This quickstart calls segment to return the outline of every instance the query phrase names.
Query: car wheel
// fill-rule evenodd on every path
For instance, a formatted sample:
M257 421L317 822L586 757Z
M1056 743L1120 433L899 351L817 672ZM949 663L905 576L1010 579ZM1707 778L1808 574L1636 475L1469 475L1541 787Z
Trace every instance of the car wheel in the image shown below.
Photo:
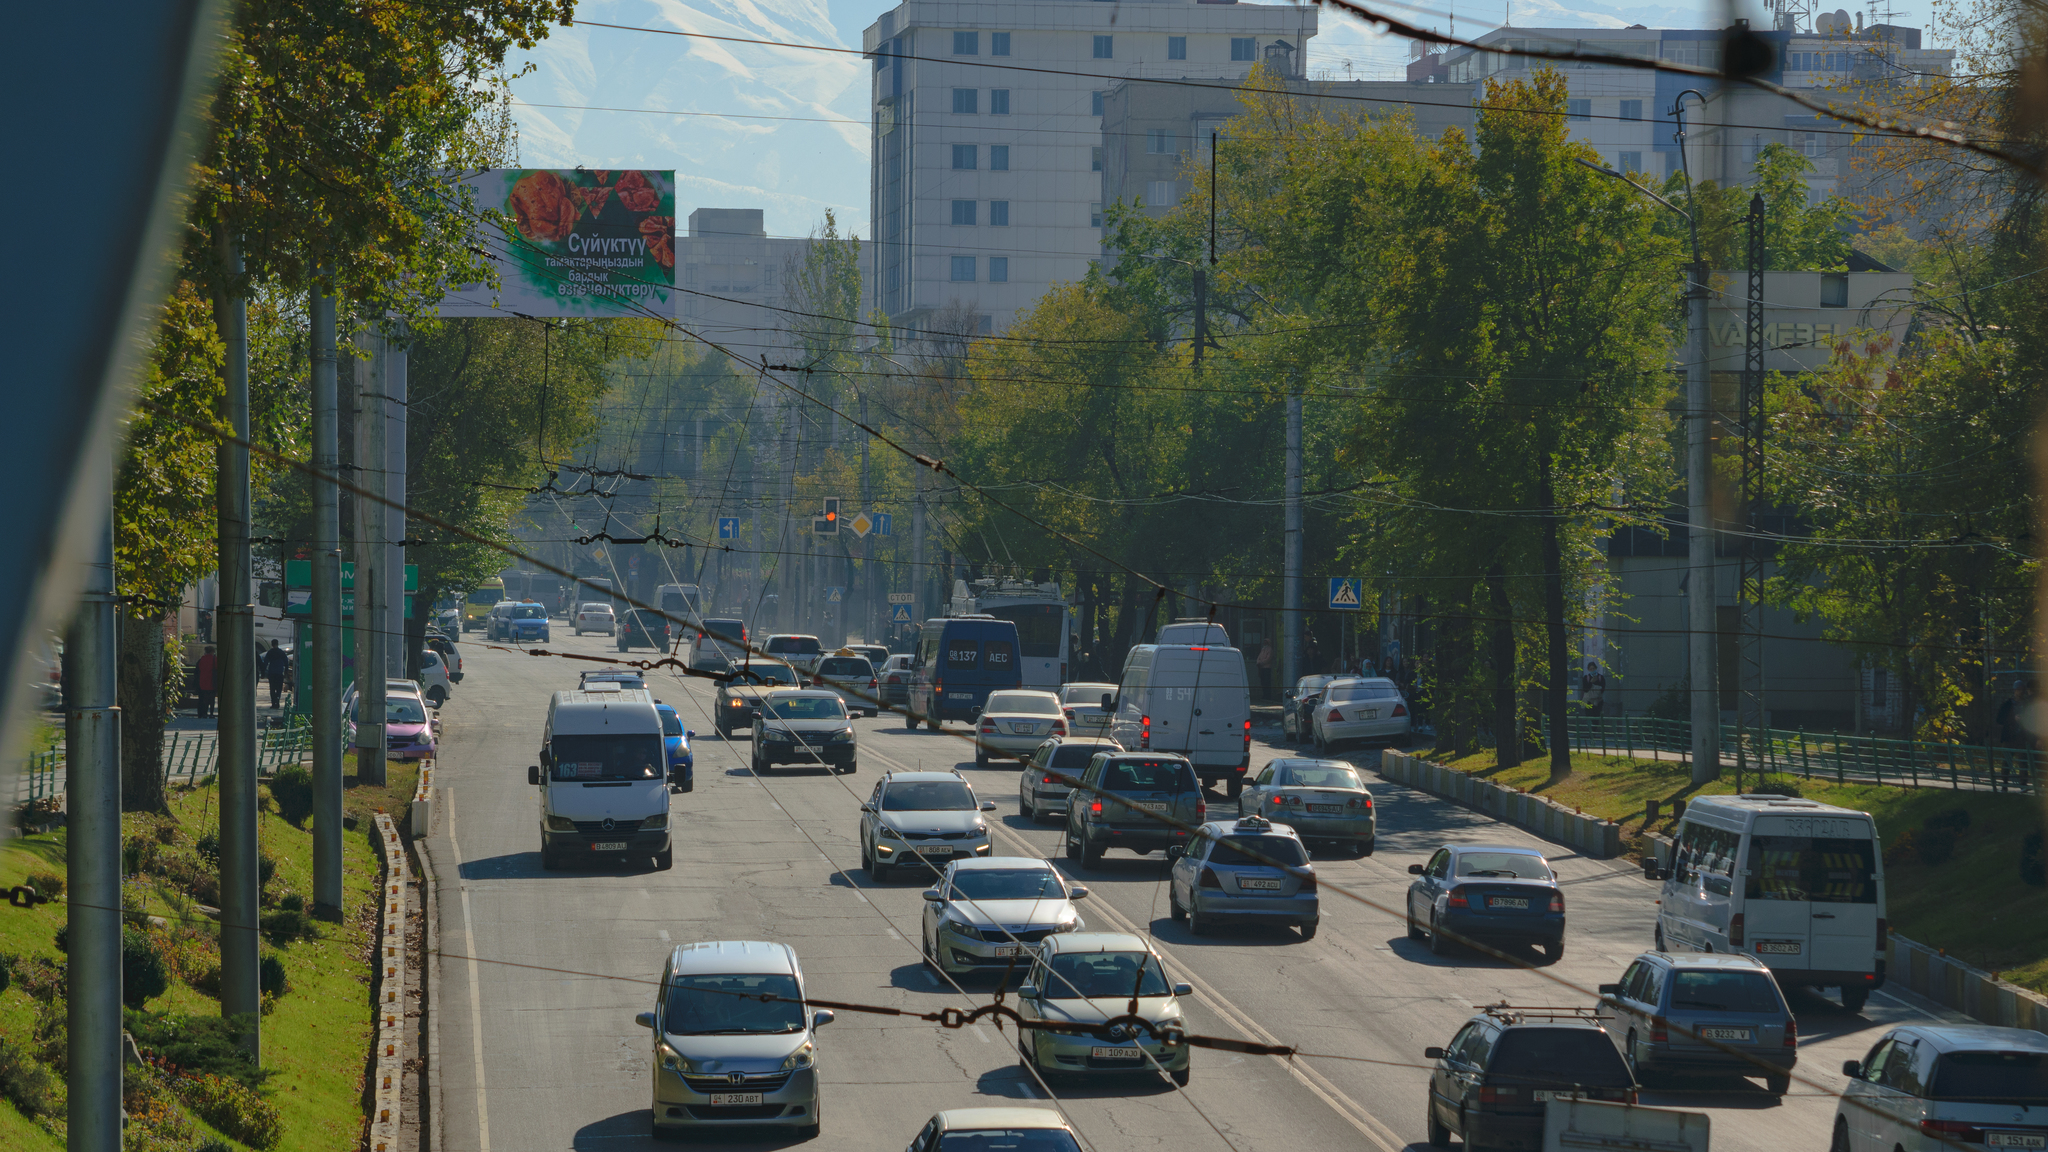
M680 1129L670 1126L656 1124L651 1126L651 1136L654 1141L664 1143L681 1142L684 1138L684 1134Z
M1028 821L1035 821L1037 817L1036 812L1027 794L1020 793L1019 800L1019 808L1020 816Z
M1087 837L1084 830L1081 851L1082 863L1084 867L1091 868L1099 867L1106 847L1095 843Z
M445 691L438 685L428 690L427 699L432 708L438 709L444 706L447 697Z
M550 871L557 871L561 869L562 863L558 852L550 846L544 844L540 852L540 859L543 870Z
M921 952L926 966L937 976L944 978L946 974L936 958L933 946L927 936L921 933Z
M1242 775L1238 774L1231 777L1227 785L1227 796L1231 798L1239 798L1244 789L1245 783Z
M1301 938L1305 941L1315 939L1319 929L1319 921L1310 921L1299 925Z
M1850 1152L1851 1147L1847 1124L1845 1119L1838 1117L1835 1122L1829 1152Z
M1784 1096L1790 1089L1790 1077L1788 1073L1780 1075L1769 1075L1765 1076L1766 1090L1771 1096Z
M1411 911L1407 916L1407 939L1420 941L1426 938L1426 934L1419 928Z
M1170 883L1169 884L1169 910L1170 918L1173 922L1185 924L1187 918L1187 913L1185 908L1180 902Z
M1210 932L1212 925L1211 919L1201 914L1197 904L1192 903L1185 908L1186 920L1186 925L1190 933L1197 936L1205 936Z
M1853 988L1845 987L1842 991L1841 999L1844 1009L1851 1013L1861 1013L1867 1002L1870 991L1866 988L1857 987Z
M1375 848L1375 840L1368 839L1357 843L1354 847L1355 854L1362 857L1369 857L1373 855Z
M1655 926L1653 934L1654 950L1661 952L1668 951L1666 946L1664 934L1660 922Z
M1448 1147L1450 1143L1450 1131L1439 1118L1434 1100L1426 1100L1427 1117L1426 1128L1428 1144L1432 1147Z
M1071 825L1069 825L1064 836L1066 858L1071 861L1080 861L1082 857L1082 852L1079 841Z
M1554 941L1545 941L1542 945L1544 956L1544 964L1549 965L1554 964L1563 958L1565 951L1565 941L1561 938Z
M1451 945L1432 914L1429 926L1429 943L1432 954L1439 956L1448 955Z
M656 869L664 871L671 869L673 862L673 849L671 848L654 854L654 864Z
M975 755L975 764L977 768L989 768L990 760L988 753L984 750L978 748Z
M1190 1082L1191 1074L1191 1066L1169 1072L1175 1086L1184 1087Z
M1648 1083L1645 1071L1639 1064L1637 1054L1638 1035L1632 1028L1627 1034L1623 1050L1624 1063L1639 1086Z

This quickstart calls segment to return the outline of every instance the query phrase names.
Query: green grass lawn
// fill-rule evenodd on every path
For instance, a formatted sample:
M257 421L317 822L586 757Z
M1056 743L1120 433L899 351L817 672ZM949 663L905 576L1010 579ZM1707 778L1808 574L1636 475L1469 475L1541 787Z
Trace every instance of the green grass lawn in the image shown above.
M1806 798L1871 813L1885 845L1896 845L1905 832L1920 828L1928 817L1961 808L1972 819L1950 858L1937 866L1906 860L1886 864L1888 919L1894 931L2037 991L2048 992L2048 889L2030 887L2020 881L2016 863L2021 837L2048 824L2041 799L1990 793L1847 784L1773 773L1761 787L1753 776L1745 780L1745 791L1789 791ZM1703 787L1693 788L1686 763L1586 753L1573 754L1571 775L1550 784L1547 756L1507 769L1498 769L1491 749L1448 761L1450 766L1623 824L1624 834L1640 853L1644 831L1671 833L1671 801L1703 795L1735 793L1732 769ZM1658 800L1662 817L1654 827L1645 827L1646 801Z
M401 813L417 771L393 762L387 788L350 787L344 804L358 826L344 835L344 913L341 924L320 924L320 938L264 947L282 958L291 987L262 1020L263 1064L270 1074L263 1091L285 1120L281 1149L347 1152L360 1146L364 1068L374 1022L369 983L378 865L370 837L374 808ZM260 849L278 862L267 904L290 892L311 898L311 826L295 828L266 800L259 824ZM53 939L64 918L62 903L0 914L0 952L63 961ZM0 887L21 883L33 871L64 871L64 831L0 843ZM218 792L212 785L176 790L170 800L178 844L187 845L218 823ZM0 1101L0 1147L27 1152L62 1149L62 1138ZM18 985L0 993L0 1036L27 1042L38 1005ZM150 1012L213 1016L219 1003L188 983L174 980L170 990L148 1003ZM129 885L130 899L139 894L148 912L176 919L176 901L161 897L146 881ZM146 831L151 818L128 816L124 833ZM215 1133L195 1116L194 1131L202 1137ZM210 922L199 935L211 937ZM208 951L195 944L194 956Z

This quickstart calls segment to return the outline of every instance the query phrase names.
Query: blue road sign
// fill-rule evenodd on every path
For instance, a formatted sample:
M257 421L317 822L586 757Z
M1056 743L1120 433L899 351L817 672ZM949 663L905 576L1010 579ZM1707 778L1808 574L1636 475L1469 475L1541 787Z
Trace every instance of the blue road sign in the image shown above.
M911 606L906 604L900 604L891 606L891 623L908 623L912 622Z
M1360 610L1362 601L1362 583L1359 578L1341 577L1329 577L1329 608L1340 610Z
M875 524L873 532L877 535L886 537L892 535L891 528L891 514L885 513L873 513Z
M740 532L740 517L719 517L718 522L718 538L723 540L738 539Z
M832 586L825 589L826 594L825 598L827 603L839 603L843 601L844 588L840 586Z

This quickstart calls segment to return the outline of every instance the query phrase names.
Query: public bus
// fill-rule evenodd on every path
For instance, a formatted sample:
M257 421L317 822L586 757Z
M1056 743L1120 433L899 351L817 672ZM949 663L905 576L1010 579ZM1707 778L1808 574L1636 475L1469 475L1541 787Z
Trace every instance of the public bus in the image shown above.
M1023 688L1056 691L1069 679L1070 658L1069 608L1057 583L1034 584L1026 581L1000 578L984 578L971 583L956 580L950 615L984 614L1014 623L1018 632L1018 663Z
M468 593L462 606L462 631L467 632L481 629L493 606L505 598L505 583L500 577L489 577L479 583L477 587Z

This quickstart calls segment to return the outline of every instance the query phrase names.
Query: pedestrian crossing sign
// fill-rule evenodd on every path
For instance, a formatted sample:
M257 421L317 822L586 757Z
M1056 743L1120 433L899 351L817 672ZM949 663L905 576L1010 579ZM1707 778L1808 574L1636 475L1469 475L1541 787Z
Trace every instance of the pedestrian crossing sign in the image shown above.
M907 604L899 604L891 606L891 623L908 623L912 622L911 606Z
M827 603L839 603L843 602L844 596L844 590L843 586L832 586L825 589L825 598Z
M1362 583L1360 579L1347 577L1330 577L1329 582L1329 608L1339 610L1357 610L1361 609L1362 591Z

